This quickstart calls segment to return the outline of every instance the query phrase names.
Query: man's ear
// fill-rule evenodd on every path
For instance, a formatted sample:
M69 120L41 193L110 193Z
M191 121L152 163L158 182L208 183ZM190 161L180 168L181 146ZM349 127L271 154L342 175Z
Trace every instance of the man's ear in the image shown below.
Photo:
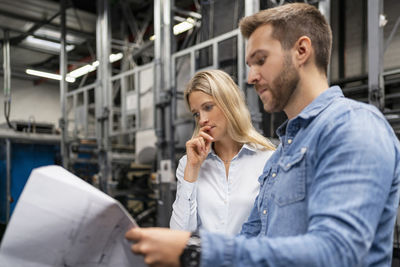
M313 52L311 40L309 37L305 36L301 36L296 42L293 48L294 50L294 59L298 66L300 67L308 63L312 55Z

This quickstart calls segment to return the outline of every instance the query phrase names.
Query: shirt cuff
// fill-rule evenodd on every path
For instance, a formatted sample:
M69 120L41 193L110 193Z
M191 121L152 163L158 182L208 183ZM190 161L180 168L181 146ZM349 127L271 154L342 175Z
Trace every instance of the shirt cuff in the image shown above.
M195 189L197 185L197 181L196 181L192 183L185 180L182 180L182 187L183 197L188 200L193 200L193 197Z
M200 231L201 243L201 267L210 266L234 266L233 262L235 250L235 241L234 237L215 233L211 233L201 229Z

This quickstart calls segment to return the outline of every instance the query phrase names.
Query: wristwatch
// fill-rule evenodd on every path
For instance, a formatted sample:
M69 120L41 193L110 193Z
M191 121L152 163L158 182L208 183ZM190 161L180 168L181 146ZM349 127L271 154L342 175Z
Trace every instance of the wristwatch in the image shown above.
M180 261L181 267L199 267L200 265L201 253L201 239L198 230L194 231L196 232L192 232L190 237L180 257Z

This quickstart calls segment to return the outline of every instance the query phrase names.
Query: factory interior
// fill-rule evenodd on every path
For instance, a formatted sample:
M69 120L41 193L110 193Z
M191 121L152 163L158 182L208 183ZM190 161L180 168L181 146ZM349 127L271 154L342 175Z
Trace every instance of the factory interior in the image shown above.
M340 85L345 96L378 107L392 127L396 135L400 139L400 0L320 0L296 1L274 0L20 0L0 0L0 20L1 60L0 82L3 86L0 102L4 107L0 111L0 239L6 229L15 207L32 170L45 165L59 165L120 202L141 227L168 227L176 192L175 172L180 158L185 154L185 142L191 138L195 124L191 113L185 104L183 92L188 81L199 70L215 68L226 71L243 91L253 124L259 132L277 145L279 141L275 130L288 118L284 113L266 113L252 85L248 84L245 57L246 40L240 34L238 23L241 18L261 10L291 2L304 2L316 6L327 19L332 28L333 44L328 76L330 85ZM398 213L393 240L393 266L400 266L400 216Z

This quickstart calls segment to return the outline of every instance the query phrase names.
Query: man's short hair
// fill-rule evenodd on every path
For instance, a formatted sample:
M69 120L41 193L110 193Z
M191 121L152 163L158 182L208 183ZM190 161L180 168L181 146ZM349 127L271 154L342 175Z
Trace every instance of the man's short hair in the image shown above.
M255 30L260 26L270 24L273 28L273 32L272 37L280 41L283 49L287 50L291 49L297 40L302 36L306 36L310 38L315 52L315 62L316 66L327 74L332 44L332 33L330 27L325 18L318 9L311 5L303 3L292 3L264 10L242 19L239 24L240 29L243 36L248 39Z

